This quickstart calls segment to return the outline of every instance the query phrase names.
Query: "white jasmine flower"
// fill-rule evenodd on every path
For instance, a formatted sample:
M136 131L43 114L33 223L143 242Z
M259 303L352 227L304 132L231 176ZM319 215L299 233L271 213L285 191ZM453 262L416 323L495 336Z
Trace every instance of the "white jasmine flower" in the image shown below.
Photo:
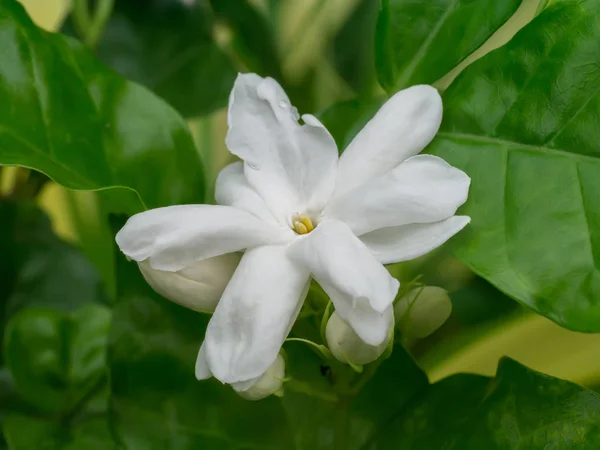
M393 322L393 302L400 283L389 275L383 264L416 258L445 242L469 222L468 217L454 215L458 207L466 201L470 178L436 156L418 154L435 136L442 118L441 98L433 87L414 86L394 95L359 133L340 158L333 137L313 115L302 115L303 125L282 88L273 79L247 74L238 76L230 97L226 143L230 151L242 160L223 169L217 180L216 199L219 205L183 205L150 210L131 217L117 236L117 244L128 257L160 271L178 272L201 260L246 249L212 316L195 366L198 379L212 376L237 388L257 382L273 363L300 310L312 275L329 295L340 318L347 323L365 343L377 347L388 338Z
M335 311L328 320L326 327L326 338L329 349L335 358L344 363L348 363L362 365L370 363L376 360L383 354L389 343L392 335L390 333L386 339L376 346L370 345L364 342L355 332ZM393 316L389 316L390 328L393 327Z
M440 287L432 286L426 286L421 288L415 288L397 302L394 308L398 327L403 334L410 337L420 339L427 337L433 333L442 326L451 315L452 305L450 298L446 290Z

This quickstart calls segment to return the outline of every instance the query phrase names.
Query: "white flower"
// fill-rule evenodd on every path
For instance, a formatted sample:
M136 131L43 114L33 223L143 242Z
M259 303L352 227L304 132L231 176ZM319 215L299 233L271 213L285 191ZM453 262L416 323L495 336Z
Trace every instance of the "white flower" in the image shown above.
M380 357L388 346L392 335L390 333L387 338L378 345L374 346L365 343L354 331L335 311L328 320L326 328L326 338L329 349L335 358L344 363L348 363L360 365L367 364L374 361ZM391 322L389 326L393 328L393 315L388 318Z
M416 86L395 94L351 143L340 158L333 138L314 116L302 115L303 125L282 88L273 79L247 74L238 76L230 97L226 145L241 161L224 168L216 183L217 205L181 205L150 210L131 217L117 236L117 244L128 257L139 262L146 261L155 270L176 272L205 259L247 248L211 319L197 360L196 375L200 379L212 376L235 387L257 381L273 363L302 306L311 276L319 282L334 304L336 312L369 345L378 346L388 338L393 321L392 305L400 283L389 275L383 264L416 258L445 242L469 222L468 217L454 215L458 207L466 201L470 177L431 154L416 156L434 137L442 120L441 96L430 86Z
M415 288L397 302L394 308L398 327L403 334L410 337L420 339L424 338L430 335L442 326L451 315L452 307L451 301L446 290L440 287L430 286L420 287Z

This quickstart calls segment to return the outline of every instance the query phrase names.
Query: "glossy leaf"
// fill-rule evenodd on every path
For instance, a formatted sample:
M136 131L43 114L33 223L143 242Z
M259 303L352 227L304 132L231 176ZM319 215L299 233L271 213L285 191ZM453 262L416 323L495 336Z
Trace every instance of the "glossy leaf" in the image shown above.
M376 39L376 62L379 82L384 89L391 93L414 84L431 84L447 73L478 48L498 29L503 25L518 8L523 0L433 0L429 1L413 0L384 0L378 17Z
M412 403L385 428L375 448L379 450L394 450L403 448L460 450L543 449L567 450L572 449L592 450L600 446L600 396L596 393L571 383L532 371L509 359L505 359L500 364L497 375L493 380L477 375L454 375L431 386L422 396Z
M87 393L105 377L107 340L111 315L109 310L101 306L87 305L72 315L51 309L29 308L12 317L5 331L5 358L17 390L21 396L33 405L45 411L54 412L67 412L85 397Z
M300 450L329 449L336 439L347 439L347 445L338 448L358 450L396 409L427 384L426 377L399 347L367 384L355 392L344 381L349 375L355 387L360 377L347 366L330 368L304 344L292 341L284 346L287 357L286 375L292 379L284 385L283 399L272 397L256 402L244 401L231 388L213 380L198 382L194 376L194 363L209 317L185 309L162 299L147 286L135 264L123 260L119 260L118 296L110 352L113 424L121 445L128 449L161 449L175 447L179 449L271 449L294 448ZM341 395L332 385L344 384L346 395ZM297 325L301 326L306 322L302 319Z
M236 72L228 59L215 44L212 37L212 13L204 2L198 1L186 3L178 0L117 0L111 16L105 27L95 50L101 60L130 80L143 84L167 101L186 117L202 115L225 106ZM72 35L73 31L72 19L65 25L65 31Z
M445 115L441 131L429 150L466 172L472 179L469 201L461 212L472 217L471 225L458 237L465 240L456 253L474 271L511 296L563 326L580 331L600 331L600 275L599 271L600 221L598 195L600 188L600 133L597 125L600 117L600 92L597 87L600 74L600 0L566 0L550 6L504 47L486 56L468 68L449 88L444 95Z
M11 106L0 111L0 164L25 166L43 172L68 188L82 190L101 190L119 187L129 192L118 196L119 204L113 207L132 213L142 209L180 203L201 202L203 189L203 176L198 156L186 125L173 109L144 88L127 81L96 61L90 52L73 39L43 31L35 26L16 0L6 0L0 3L0 29L3 45L0 55L0 103Z

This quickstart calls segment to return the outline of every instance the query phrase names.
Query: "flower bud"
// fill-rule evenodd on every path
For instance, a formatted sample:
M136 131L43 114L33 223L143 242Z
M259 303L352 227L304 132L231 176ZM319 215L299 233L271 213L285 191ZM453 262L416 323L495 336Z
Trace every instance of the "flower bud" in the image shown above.
M397 302L394 309L399 329L404 335L419 339L424 338L430 335L443 325L450 315L452 310L452 304L446 290L442 288L433 286L426 286L422 288L415 288Z
M170 300L190 309L203 312L213 312L225 288L232 276L240 260L240 255L236 253L229 253L197 262L176 272L170 272L152 269L147 260L138 263L142 274L148 283L157 293Z
M244 390L237 390L238 394L246 400L259 400L274 394L282 392L282 388L285 375L285 362L282 356L278 355L275 361L259 379L248 388Z
M380 357L385 350L389 343L391 336L387 339L377 346L372 346L364 342L354 331L335 311L328 320L325 333L329 349L335 358L344 363L350 363L360 365L367 364L374 361ZM390 318L393 322L393 317L391 314ZM392 329L393 323L390 327Z

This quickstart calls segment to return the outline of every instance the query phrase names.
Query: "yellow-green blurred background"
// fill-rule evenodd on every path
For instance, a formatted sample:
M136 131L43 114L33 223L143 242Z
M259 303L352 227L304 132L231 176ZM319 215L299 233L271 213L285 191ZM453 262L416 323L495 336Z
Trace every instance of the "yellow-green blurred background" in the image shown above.
M496 321L489 321L461 331L434 346L419 353L418 360L433 381L456 372L471 372L489 375L494 373L499 357L507 355L536 370L592 387L600 385L600 335L588 335L569 331L540 316L520 310ZM318 67L319 106L324 107L330 102L349 95L324 61L324 43L341 25L357 4L357 0L286 0L279 15L278 38L282 51L284 70L289 77L299 76L310 67ZM53 183L48 183L38 201L52 219L54 229L62 238L75 244L81 244L87 234L99 224L94 193L68 191ZM226 128L224 111L189 123L208 165L208 170L212 178L228 160L224 139ZM534 16L539 0L525 0L516 15L479 50L453 72L436 83L442 90L467 65L490 50L503 44ZM34 20L41 26L50 30L56 30L70 7L68 0L21 0ZM11 188L16 170L12 168L3 179L1 189L5 191ZM464 268L460 265L457 269L448 268L447 276L465 276ZM224 31L217 39L225 43L228 34ZM255 4L260 7L263 2L255 0ZM89 238L85 245L93 245Z

